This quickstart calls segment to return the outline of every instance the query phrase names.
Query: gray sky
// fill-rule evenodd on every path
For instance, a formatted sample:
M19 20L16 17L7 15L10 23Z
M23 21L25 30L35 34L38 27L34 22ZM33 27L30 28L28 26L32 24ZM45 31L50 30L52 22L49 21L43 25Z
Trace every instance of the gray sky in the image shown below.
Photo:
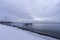
M34 20L42 20L46 19L51 20L60 20L60 0L0 0L0 13L1 17L2 15L5 16L6 16L6 15L12 19L14 18L14 20L19 19L19 20L23 19L27 19L31 20L29 19ZM4 14L5 15L3 15L3 14Z

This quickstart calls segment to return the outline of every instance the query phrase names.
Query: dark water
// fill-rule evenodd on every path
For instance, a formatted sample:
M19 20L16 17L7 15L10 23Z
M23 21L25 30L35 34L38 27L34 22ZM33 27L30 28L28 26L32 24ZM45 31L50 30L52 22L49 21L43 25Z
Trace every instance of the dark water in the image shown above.
M59 38L60 40L60 24L40 24L42 23L38 24L34 23L36 24L34 24L29 28L32 30L38 33L40 33L52 36L52 37Z
M43 30L41 29L46 30L53 31L60 32L60 24L33 24L32 27L33 28L40 30Z
M33 23L32 25L26 26L19 23L20 24L14 24L22 28L30 30L34 32L47 35L51 36L55 38L60 38L60 24L58 23L51 23L53 24L49 23Z
M26 29L40 34L43 34L51 36L55 38L59 38L60 40L60 24L58 23L51 23L53 24L49 23L33 23L32 25L26 26L20 23L12 23L11 26L14 26L20 28ZM7 25L11 23L9 23L4 24Z

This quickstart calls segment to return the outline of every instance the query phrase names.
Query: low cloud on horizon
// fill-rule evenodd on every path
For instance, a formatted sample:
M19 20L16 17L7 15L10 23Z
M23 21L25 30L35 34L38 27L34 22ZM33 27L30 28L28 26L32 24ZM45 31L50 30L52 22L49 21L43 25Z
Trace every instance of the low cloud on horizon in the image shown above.
M14 20L20 19L24 19L27 20L25 19L29 20L40 19L38 18L43 19L49 19L58 20L59 22L60 18L60 0L0 0L0 20L2 16L3 17L6 17L4 16L9 17L9 20L11 17L12 21L14 18ZM15 19L15 18L16 18L17 19Z

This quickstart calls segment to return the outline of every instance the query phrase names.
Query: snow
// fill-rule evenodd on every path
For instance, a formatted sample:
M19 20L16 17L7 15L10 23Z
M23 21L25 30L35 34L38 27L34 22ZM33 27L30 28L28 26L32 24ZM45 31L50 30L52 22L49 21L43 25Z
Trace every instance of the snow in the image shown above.
M34 20L40 21L38 20L42 21L40 20L46 20L47 18L48 22L50 20L56 22L54 21L59 22L60 22L60 10L59 12L60 8L60 0L47 0L49 1L45 0L0 0L0 21L12 21L16 22L14 21L21 22L19 21L24 22L25 22L33 20L35 22ZM54 40L56 39L52 38L40 35L34 33L28 32L30 31L26 31L19 29L14 28L10 26L8 26L0 25L0 40ZM44 27L41 28L44 29L42 28L50 30L50 28L53 26L49 27L45 27L45 24ZM55 25L51 30L56 30L54 29L53 28L57 28L58 30L59 30L59 24L58 27L57 26L55 27ZM3 16L3 14L4 14L4 15ZM28 21L25 21L26 20ZM35 26L34 27L35 29ZM38 27L37 26L37 28L38 28ZM32 36L32 34L33 34L33 35Z
M51 38L46 36L40 35L27 31L21 29L10 27L12 26L8 26L2 25L0 23L0 40L56 40L58 39Z

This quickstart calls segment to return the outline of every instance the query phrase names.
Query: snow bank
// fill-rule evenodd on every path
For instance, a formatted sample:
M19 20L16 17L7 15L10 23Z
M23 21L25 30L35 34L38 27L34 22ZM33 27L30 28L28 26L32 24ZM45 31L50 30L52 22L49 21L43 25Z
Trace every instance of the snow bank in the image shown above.
M40 35L26 31L20 29L14 28L10 26L1 25L0 23L0 40L58 40L53 38L52 38Z

